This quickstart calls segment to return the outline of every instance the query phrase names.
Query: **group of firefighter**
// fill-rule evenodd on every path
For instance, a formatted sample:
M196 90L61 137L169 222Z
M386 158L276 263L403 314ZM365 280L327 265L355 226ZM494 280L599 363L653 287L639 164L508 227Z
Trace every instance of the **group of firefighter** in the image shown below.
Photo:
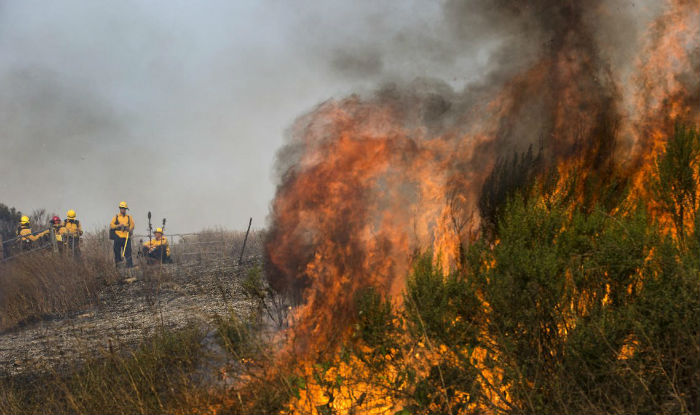
M70 210L66 214L66 218L63 222L58 216L54 216L50 221L51 225L49 229L36 233L32 231L29 217L22 215L17 231L17 236L22 250L32 250L35 245L45 241L50 240L57 250L62 253L67 250L79 257L80 253L79 244L80 237L83 233L80 223L76 218L76 211Z
M36 233L32 232L30 218L22 215L17 231L17 236L23 250L33 250L35 244L48 240L55 246L60 253L69 252L73 253L76 257L80 258L80 238L84 233L73 209L66 212L66 219L62 221L58 216L53 216L49 229ZM113 251L116 266L125 260L127 269L133 267L131 242L135 225L133 217L127 213L128 207L127 202L121 201L118 206L119 211L111 220L109 226L109 237L113 242ZM154 238L149 237L149 241L143 242L141 248L141 253L147 260L148 264L159 263L171 263L170 249L168 241L164 235L162 227L154 229ZM149 230L150 228L150 212L149 214Z

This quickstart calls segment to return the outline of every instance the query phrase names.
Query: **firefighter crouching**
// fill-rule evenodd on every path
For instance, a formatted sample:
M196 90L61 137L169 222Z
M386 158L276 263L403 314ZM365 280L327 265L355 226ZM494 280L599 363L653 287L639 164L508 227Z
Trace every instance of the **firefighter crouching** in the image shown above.
M128 207L126 202L123 201L119 203L119 213L115 215L110 223L110 239L112 239L114 243L113 247L115 262L118 265L122 260L122 254L126 262L126 266L129 268L133 267L131 247L131 234L133 231L135 225L132 217L126 213Z
M63 231L62 238L67 250L75 256L80 257L80 238L83 233L79 220L76 219L76 212L72 209L67 212L65 220L63 224Z
M163 234L162 228L156 228L154 233L155 237L154 239L143 243L142 251L144 256L146 257L149 264L162 263L171 263L169 244L167 238Z

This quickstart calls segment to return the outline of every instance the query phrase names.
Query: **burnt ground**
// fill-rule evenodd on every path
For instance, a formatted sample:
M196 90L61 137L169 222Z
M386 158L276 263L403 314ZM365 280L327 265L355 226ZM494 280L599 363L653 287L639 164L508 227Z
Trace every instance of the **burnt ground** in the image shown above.
M138 267L125 274L119 282L105 287L99 292L99 300L96 304L67 315L53 316L0 333L0 377L58 372L74 367L85 359L115 348L133 347L160 328L176 329L195 324L209 330L214 316L231 314L246 315L252 307L243 294L241 283L251 268L262 264L262 257L253 256L245 259L243 264L239 266L234 259L221 259L204 264L174 265L159 267Z

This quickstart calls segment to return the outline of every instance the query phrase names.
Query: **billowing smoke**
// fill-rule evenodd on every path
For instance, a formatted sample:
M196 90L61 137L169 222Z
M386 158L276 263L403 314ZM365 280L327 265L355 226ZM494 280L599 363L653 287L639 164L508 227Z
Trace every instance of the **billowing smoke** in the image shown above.
M478 202L483 184L498 160L534 147L547 165L555 167L576 159L586 171L604 178L622 174L632 181L656 148L653 131L665 131L676 120L697 120L698 74L698 3L686 1L670 2L655 10L647 3L622 7L615 2L476 0L445 2L443 10L447 50L462 43L468 50L476 42L495 49L483 77L457 92L447 82L425 79L389 82L374 92L325 102L297 120L289 132L288 144L278 153L277 170L280 180L273 206L267 251L271 283L279 289L292 289L301 305L297 317L297 329L317 344L343 333L356 290L372 285L389 294L401 291L413 253L430 247L446 269L458 262L461 247L480 230ZM375 46L334 55L332 63L353 76L385 68ZM659 84L654 76L665 77Z

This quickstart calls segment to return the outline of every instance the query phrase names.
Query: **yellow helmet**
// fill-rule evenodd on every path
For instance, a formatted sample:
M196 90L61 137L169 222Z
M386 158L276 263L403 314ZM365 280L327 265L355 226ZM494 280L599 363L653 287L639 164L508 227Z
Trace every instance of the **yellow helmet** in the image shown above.
M119 204L119 208L123 208L128 209L128 206L126 202L125 201L121 201Z
M163 229L161 227L157 227L154 232L155 233L161 233L161 234L163 233Z
M28 216L22 216L20 220L20 223L23 224L29 224L30 220Z
M76 215L76 213L75 211L71 209L72 210L68 210L66 214L68 219L75 219Z

